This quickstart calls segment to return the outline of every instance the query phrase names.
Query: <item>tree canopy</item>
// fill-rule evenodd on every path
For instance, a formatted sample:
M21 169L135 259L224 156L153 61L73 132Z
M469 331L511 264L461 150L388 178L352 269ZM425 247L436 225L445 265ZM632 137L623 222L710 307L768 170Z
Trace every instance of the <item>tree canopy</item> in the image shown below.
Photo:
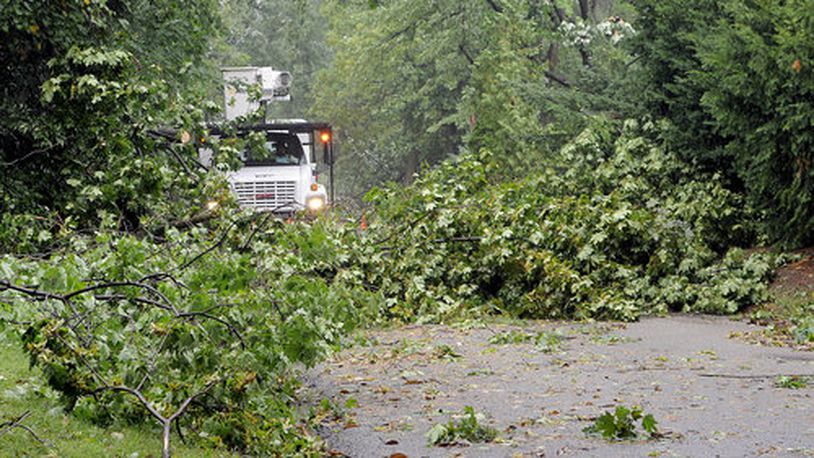
M532 2L420 2L394 1L378 3L373 9L368 2L328 2L326 10L333 23L328 41L337 52L332 65L322 73L314 112L335 121L343 131L345 163L355 166L354 181L345 182L351 192L387 178L409 183L422 163L432 164L460 153L462 149L497 148L508 164L522 168L543 158L535 151L555 149L586 124L587 117L604 112L622 117L630 108L629 100L611 85L623 86L627 69L618 43L634 31L622 17L607 17L617 10L603 2L561 5Z
M139 229L143 215L169 213L168 217L182 217L183 206L171 208L174 199L181 199L183 188L195 195L194 152L190 147L171 146L149 135L149 129L165 125L193 125L203 120L202 98L212 68L204 57L209 49L209 38L219 27L218 3L213 1L41 2L9 0L2 3L2 33L0 78L4 81L0 98L0 164L3 168L0 177L0 246L11 247L36 239L49 239L54 232L82 229L101 222L130 230ZM200 204L184 200L187 206Z

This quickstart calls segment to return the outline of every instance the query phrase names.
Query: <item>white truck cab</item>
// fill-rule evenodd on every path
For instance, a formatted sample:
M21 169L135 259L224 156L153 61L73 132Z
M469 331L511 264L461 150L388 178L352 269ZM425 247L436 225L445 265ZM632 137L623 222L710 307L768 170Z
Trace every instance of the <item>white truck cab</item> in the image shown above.
M286 119L249 126L238 131L244 135L252 131L264 135L262 148L242 152L240 158L244 165L229 175L229 181L241 207L278 213L291 213L302 210L315 212L327 207L328 199L325 187L317 182L317 145L321 146L325 165L333 166L332 133L330 125L323 123L310 123L302 119ZM230 121L249 114L269 102L290 100L291 75L287 72L275 71L268 67L229 67L222 69L224 80L224 95L226 103L226 119ZM256 101L251 99L248 88L255 85L259 86L261 96ZM333 176L331 166L331 181Z
M317 182L316 156L314 138L329 132L323 128L304 133L300 130L318 126L304 122L288 123L276 122L259 131L265 138L262 145L262 151L248 150L241 153L242 167L230 174L229 180L240 206L253 209L278 213L290 213L302 210L307 210L313 212L321 210L327 206L327 194L324 186Z

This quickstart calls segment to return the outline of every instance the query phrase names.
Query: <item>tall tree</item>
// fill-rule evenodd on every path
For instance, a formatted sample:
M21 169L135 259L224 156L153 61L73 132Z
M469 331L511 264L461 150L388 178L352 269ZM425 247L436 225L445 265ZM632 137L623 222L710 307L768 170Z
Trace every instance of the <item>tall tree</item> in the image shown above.
M714 25L721 17L720 0L677 0L668 2L656 0L631 0L638 10L636 22L638 33L631 41L633 52L639 60L642 73L640 82L644 103L644 112L658 119L670 120L665 126L664 136L668 147L686 161L696 164L709 171L721 171L737 185L739 178L733 167L733 155L723 148L727 141L714 126L713 117L703 108L700 102L707 88L696 79L690 77L691 73L701 69L701 63L696 53L694 38L710 34Z
M0 79L4 82L0 88L0 246L23 238L16 231L30 231L40 221L56 219L63 229L75 226L80 215L85 222L107 220L129 229L139 226L140 218L155 201L150 198L192 178L185 170L194 153L188 148L175 154L187 154L187 158L157 151L158 142L147 134L148 129L164 123L192 122L198 112L185 104L204 87L201 76L208 72L205 58L210 36L217 31L218 5L215 0L60 1L4 0L0 5ZM56 227L45 225L38 236L45 239Z
M770 0L750 2L727 0L722 2L723 17L709 34L698 34L694 38L702 68L690 75L692 82L705 88L701 103L715 120L715 126L722 135L730 139L725 148L735 159L736 167L745 184L752 203L766 214L766 231L770 238L790 246L814 243L814 66L814 3L809 0Z
M340 171L347 188L352 193L366 189L370 184L389 179L409 182L421 163L435 163L466 148L490 148L510 165L524 167L535 154L523 149L542 151L541 146L564 141L568 134L583 126L586 118L601 111L625 111L626 99L611 95L619 92L620 76L626 71L624 53L615 45L619 37L633 32L621 17L593 22L600 4L594 9L577 1L531 2L520 0L486 0L474 2L392 0L394 1L328 1L325 15L332 19L329 43L337 52L331 67L320 75L315 112L335 122L342 130L343 156L340 160Z
M814 175L811 152L814 147L811 95L814 88L810 63L814 58L812 45L814 34L814 6L810 0L781 1L775 0L744 2L732 0L674 1L633 0L639 11L637 25L641 32L634 40L634 51L642 64L646 112L656 118L666 120L665 141L683 160L728 177L730 187L746 192L752 205L765 214L765 232L771 240L792 246L814 242Z

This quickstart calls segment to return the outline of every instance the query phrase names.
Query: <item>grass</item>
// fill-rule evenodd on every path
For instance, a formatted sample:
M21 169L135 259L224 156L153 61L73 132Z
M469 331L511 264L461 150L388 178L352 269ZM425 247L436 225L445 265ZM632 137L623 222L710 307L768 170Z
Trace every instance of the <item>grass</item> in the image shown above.
M157 457L161 455L161 436L159 427L119 425L105 429L65 413L55 392L45 385L37 369L29 370L27 357L22 351L19 343L0 332L0 423L14 419L28 410L32 413L22 422L41 438L53 444L53 448L41 444L22 428L15 428L0 436L0 455L12 457L46 456L51 457L80 457L84 458L101 457ZM206 457L235 456L225 451L202 448L182 444L178 436L173 434L173 457Z
M814 350L814 292L794 292L796 293L777 294L773 301L753 311L748 317L750 321L767 327L762 333L764 339L773 344L794 346L803 349Z

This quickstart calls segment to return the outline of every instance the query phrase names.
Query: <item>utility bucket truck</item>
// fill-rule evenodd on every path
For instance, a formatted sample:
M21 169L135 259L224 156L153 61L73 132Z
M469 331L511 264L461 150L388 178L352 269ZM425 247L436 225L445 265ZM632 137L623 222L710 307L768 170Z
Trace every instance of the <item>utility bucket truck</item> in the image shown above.
M300 119L275 120L267 123L264 116L264 123L238 128L238 135L247 136L254 133L262 139L261 144L241 153L242 167L229 175L229 181L241 207L283 214L288 214L303 210L314 212L324 209L328 203L326 188L318 182L318 153L322 153L320 166L330 168L331 189L333 182L333 133L330 125L326 123L309 122ZM275 71L268 67L231 67L223 69L227 121L231 121L262 108L265 114L266 103L290 100L291 75L287 72ZM261 96L255 102L249 95L251 88L259 88ZM210 134L219 136L223 134L218 128L210 129Z

